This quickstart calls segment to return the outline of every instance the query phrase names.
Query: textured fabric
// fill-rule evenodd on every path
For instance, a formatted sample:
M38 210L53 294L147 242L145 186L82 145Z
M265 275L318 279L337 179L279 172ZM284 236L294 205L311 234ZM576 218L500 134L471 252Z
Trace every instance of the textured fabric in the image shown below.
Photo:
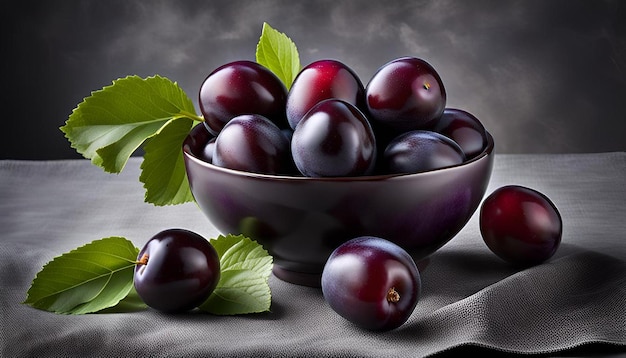
M220 317L194 312L170 316L150 310L140 312L67 316L40 311L21 304L35 274L52 258L96 239L111 236L124 236L140 247L154 234L166 228L183 227L213 238L218 234L194 203L157 208L143 202L143 188L138 180L140 160L133 157L121 175L106 174L85 160L32 162L0 160L0 357L39 356L115 357L120 356L256 356L360 356L385 357L426 356L463 347L482 347L496 351L527 353L555 353L590 344L626 352L626 157L626 153L601 153L596 154L530 155L497 155L488 194L504 184L520 184L539 190L552 199L563 217L564 229L562 244L554 257L544 264L522 270L512 268L489 251L480 236L477 213L453 240L420 264L423 286L422 295L415 311L405 325L391 332L373 333L356 328L333 312L325 302L319 289L296 286L271 277L272 312L264 314L230 317Z

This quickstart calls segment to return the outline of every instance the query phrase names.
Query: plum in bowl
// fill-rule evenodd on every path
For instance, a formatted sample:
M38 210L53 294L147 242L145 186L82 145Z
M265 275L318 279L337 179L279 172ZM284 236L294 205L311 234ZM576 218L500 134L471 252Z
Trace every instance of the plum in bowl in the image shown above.
M487 133L487 144L482 152L459 165L413 174L393 174L347 177L311 177L258 174L219 167L202 159L202 150L213 136L200 124L192 130L183 142L183 157L192 193L200 208L214 226L222 233L243 234L263 245L274 258L273 272L279 279L296 284L319 287L323 267L333 250L346 241L359 236L376 236L392 241L408 251L417 260L431 254L449 241L462 229L478 207L484 195L490 179L494 157L494 144L492 136Z

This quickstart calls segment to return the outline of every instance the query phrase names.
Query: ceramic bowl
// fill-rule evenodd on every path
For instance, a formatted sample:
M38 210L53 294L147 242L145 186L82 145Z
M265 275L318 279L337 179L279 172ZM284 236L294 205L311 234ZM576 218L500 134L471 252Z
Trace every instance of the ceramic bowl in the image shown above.
M191 190L198 205L214 226L222 233L243 234L263 245L274 258L273 272L279 279L300 285L319 286L323 267L329 255L338 245L354 237L365 235L381 237L399 244L418 260L431 254L449 241L464 227L479 205L485 193L491 175L494 157L494 140L488 133L488 144L481 154L459 165L422 173L332 178L318 178L265 175L226 169L201 160L198 155L209 140L211 135L200 124L192 130L183 143L183 156Z

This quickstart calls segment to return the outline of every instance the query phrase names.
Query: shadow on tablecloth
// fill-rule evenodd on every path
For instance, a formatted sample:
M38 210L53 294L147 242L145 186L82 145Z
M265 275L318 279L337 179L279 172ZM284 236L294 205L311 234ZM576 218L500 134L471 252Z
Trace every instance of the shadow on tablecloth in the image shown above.
M457 251L443 252L433 256L423 272L424 295L421 300L442 299L449 295L451 302L428 314L417 317L384 338L401 347L407 342L419 342L422 347L447 345L451 351L473 349L479 352L540 353L546 354L576 349L584 349L586 345L599 346L610 352L626 350L626 262L607 255L563 247L567 254L538 266L517 270L492 258L491 253L476 253L473 257ZM460 300L454 297L476 291Z

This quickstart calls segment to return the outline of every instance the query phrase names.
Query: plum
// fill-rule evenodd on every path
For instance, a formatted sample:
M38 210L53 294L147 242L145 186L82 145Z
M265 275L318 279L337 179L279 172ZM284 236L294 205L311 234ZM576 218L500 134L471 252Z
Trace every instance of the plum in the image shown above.
M167 312L180 312L192 309L203 303L210 295L216 287L220 277L220 262L216 251L206 239L197 233L183 229L167 229L156 234L147 242L139 253L134 273L134 286L138 294L147 305L157 310Z
M541 263L553 256L560 244L562 235L562 218L554 203L545 195L533 189L517 185L507 185L497 189L488 196L483 202L480 209L479 220L480 231L484 241L491 251L504 260L519 266L528 266Z
M323 296L332 309L347 320L365 329L379 331L395 329L406 322L414 310L418 301L421 289L421 278L417 267L411 256L398 245L379 237L361 236L350 240L342 244L332 252L323 269L321 283Z

